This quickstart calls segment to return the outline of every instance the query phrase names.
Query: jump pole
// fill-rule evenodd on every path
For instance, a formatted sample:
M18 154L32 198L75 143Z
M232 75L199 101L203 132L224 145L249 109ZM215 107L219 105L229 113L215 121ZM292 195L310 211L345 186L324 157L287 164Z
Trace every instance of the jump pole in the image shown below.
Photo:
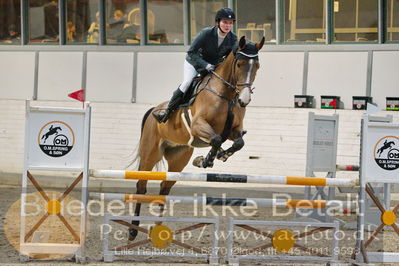
M309 186L347 187L353 187L358 186L358 179L327 178L311 177L282 176L262 175L243 175L208 173L195 173L173 172L160 172L138 171L110 170L90 170L90 176L97 178L114 178L119 179L142 180L178 181L188 181L211 182L245 183L272 184L290 185Z
M359 171L359 165L336 165L336 170L339 171Z
M148 195L136 194L105 193L90 193L90 197L95 199L114 200L119 200L125 202L150 203L167 204L173 203L192 204L220 206L250 206L265 207L288 208L286 209L295 208L324 209L336 206L341 206L342 208L346 208L350 205L355 204L344 201L307 200L301 199L300 200L294 199L277 199L249 198L235 198L217 197L195 196Z

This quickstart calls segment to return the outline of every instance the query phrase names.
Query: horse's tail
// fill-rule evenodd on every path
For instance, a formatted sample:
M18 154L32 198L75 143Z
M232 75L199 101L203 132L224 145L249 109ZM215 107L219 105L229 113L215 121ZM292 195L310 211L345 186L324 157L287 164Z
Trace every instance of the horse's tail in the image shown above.
M144 114L141 125L141 133L139 142L136 147L134 153L132 162L126 167L128 167L133 166L131 165L136 164L136 168L141 171L140 166L140 143L142 135L144 128L145 123L147 120L147 119L155 107L152 107ZM161 160L160 162L156 164L155 168L158 169L160 168L160 164L163 162Z

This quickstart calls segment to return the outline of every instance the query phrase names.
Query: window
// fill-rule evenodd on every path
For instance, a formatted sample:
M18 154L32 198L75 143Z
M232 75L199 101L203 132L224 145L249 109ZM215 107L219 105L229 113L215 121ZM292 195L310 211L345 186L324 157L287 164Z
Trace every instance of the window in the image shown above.
M275 42L276 37L275 18L275 0L253 0L249 2L246 0L238 0L237 5L237 32L238 38L244 35L249 39L255 42L259 42L264 35L267 42Z
M29 39L31 43L57 43L59 39L59 22L58 1L50 0L30 0L29 3Z
M148 0L147 11L148 22L147 29L147 33L148 43L163 43L182 44L184 43L183 24L183 0Z
M107 0L106 25L106 36L108 44L117 43L122 43L140 44L140 17L139 0Z
M20 0L12 0L10 1L0 1L0 43L15 44L21 44L21 27L20 23L21 19L20 14Z
M142 38L145 44L184 44L185 38L192 40L204 28L215 25L214 20L216 12L221 8L230 5L236 7L237 19L235 26L237 37L245 36L250 40L257 42L264 36L267 42L272 43L276 41L276 32L279 32L284 43L326 43L326 25L327 3L333 4L332 17L332 39L333 43L344 42L363 42L374 43L378 42L378 13L379 3L383 3L386 8L385 24L386 42L399 42L399 0L215 0L187 0L190 8L188 16L189 20L189 36L184 36L183 18L185 14L183 7L184 0L0 0L0 44L21 44L21 35L30 43L49 43L58 44L60 39L59 11L63 9L65 1L65 16L66 44L98 44L100 35L100 21L99 4L104 2L105 40L106 44L127 44L140 45ZM27 14L26 31L21 32L21 19L25 22L21 15L21 3L26 3L27 7L23 14ZM281 29L276 28L276 2L281 3ZM147 13L146 26L146 36L141 36L142 28L140 16ZM146 10L140 10L141 3L146 6Z
M216 12L223 7L227 7L227 0L191 0L191 10L190 14L191 20L191 39L194 39L197 34L204 28L214 25Z
M378 0L334 0L334 41L343 41L347 42L360 41L362 42L367 41L378 41L378 35L377 31L378 27Z
M325 42L325 9L326 7L325 0L285 0L284 5L285 3L285 41L288 42L304 41L309 42Z
M98 0L67 0L67 11L66 30L66 39L67 43L98 43L99 33L99 23L98 4Z
M390 41L398 41L399 39L399 0L388 0L388 1L387 20L388 18L387 25L388 28L387 33L387 40Z

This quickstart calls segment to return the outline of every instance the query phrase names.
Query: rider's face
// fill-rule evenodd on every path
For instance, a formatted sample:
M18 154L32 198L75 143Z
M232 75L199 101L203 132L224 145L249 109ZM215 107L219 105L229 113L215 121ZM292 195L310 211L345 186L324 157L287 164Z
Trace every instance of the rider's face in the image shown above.
M221 21L220 19L219 26L223 32L227 33L231 31L233 26L233 20L229 19L222 19Z

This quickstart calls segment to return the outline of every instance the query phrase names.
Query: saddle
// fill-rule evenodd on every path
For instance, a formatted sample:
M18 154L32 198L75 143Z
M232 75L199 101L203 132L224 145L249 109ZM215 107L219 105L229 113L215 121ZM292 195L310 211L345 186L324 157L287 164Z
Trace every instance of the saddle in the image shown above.
M202 82L206 75L204 75L198 74L192 81L189 87L184 94L182 104L180 104L178 108L186 107L191 106L194 102L198 92L197 91L197 90L199 86Z
M199 138L195 137L191 135L191 125L192 117L191 112L188 107L192 105L200 91L199 87L207 76L206 74L204 75L200 74L194 78L189 87L183 96L183 100L182 104L180 104L178 108L183 108L182 117L183 122L191 136L189 145L196 147L208 147L209 143ZM222 139L222 143L226 141L228 137L231 132L232 126L234 119L233 109L235 105L236 101L229 101L229 105L225 124L221 135ZM210 78L204 82L206 82L205 87L206 87L210 79ZM242 133L245 134L246 132Z

